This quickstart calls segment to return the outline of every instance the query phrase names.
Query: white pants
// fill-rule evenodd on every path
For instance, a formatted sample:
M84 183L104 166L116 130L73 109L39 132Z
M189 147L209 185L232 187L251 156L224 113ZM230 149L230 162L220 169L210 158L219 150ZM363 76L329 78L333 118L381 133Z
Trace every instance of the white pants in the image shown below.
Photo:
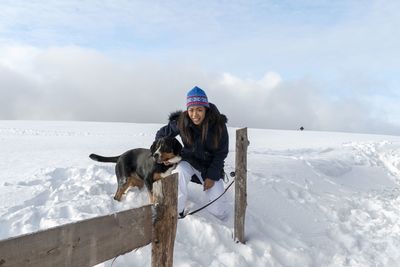
M191 166L188 162L184 161L180 161L175 169L172 173L178 173L179 178L178 187L178 213L184 211L188 196L188 185L191 179L194 174L198 177L201 182L204 183L200 172L196 169ZM227 200L225 194L222 197L212 204L206 208L209 212L221 220L225 219L228 215L228 209ZM213 187L205 191L205 193L209 202L214 200L220 196L224 191L224 184L222 179L215 182Z

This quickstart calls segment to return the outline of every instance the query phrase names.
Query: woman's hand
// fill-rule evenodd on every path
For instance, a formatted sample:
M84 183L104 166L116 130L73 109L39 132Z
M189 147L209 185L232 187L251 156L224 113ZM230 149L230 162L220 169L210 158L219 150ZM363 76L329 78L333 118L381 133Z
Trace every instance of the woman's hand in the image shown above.
M203 189L203 191L205 191L213 187L215 182L213 182L215 181L208 178L206 178L204 182Z

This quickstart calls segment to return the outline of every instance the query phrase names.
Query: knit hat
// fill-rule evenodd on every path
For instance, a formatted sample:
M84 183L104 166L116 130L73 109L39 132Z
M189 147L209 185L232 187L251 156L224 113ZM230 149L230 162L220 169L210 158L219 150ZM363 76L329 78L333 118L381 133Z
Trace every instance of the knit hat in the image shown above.
M196 86L190 90L187 94L187 108L191 107L192 106L202 106L209 107L209 104L207 96L205 92L200 88Z

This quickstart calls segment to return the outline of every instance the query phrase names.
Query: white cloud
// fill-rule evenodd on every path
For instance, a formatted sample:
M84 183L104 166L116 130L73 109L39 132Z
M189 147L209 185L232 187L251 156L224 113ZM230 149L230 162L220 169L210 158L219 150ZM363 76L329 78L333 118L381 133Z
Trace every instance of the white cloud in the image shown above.
M258 83L263 87L268 88L266 89L271 89L276 87L282 82L282 78L281 77L278 73L274 72L267 72Z
M106 121L151 122L165 122L169 112L185 107L185 95L188 89L195 85L202 87L207 91L210 100L218 105L222 112L227 113L231 126L243 126L265 128L296 129L303 125L306 129L394 133L399 133L398 128L388 123L385 117L379 118L378 114L384 114L388 111L379 107L383 104L371 106L371 101L356 100L351 98L339 101L335 101L325 96L313 82L305 79L301 80L287 81L274 71L267 72L258 80L238 77L229 73L209 73L196 66L177 64L163 64L146 61L121 63L93 50L72 46L46 49L19 46L15 47L1 47L0 51L7 51L0 54L0 80L2 119L98 120Z
M0 80L2 119L96 120L100 121L165 122L169 112L185 107L185 94L192 86L197 85L205 89L211 101L217 104L223 113L229 116L230 125L265 128L298 129L301 125L307 129L393 133L400 133L399 128L388 123L384 117L380 119L376 114L385 114L386 110L381 109L377 106L366 106L372 102L351 99L334 101L325 96L312 81L304 80L285 81L277 72L269 71L258 80L241 78L229 73L207 73L199 67L179 64L163 64L145 61L123 64L95 51L74 46L45 49L19 46L15 47L1 47L0 51L8 51L0 54Z
M2 45L0 51L0 64L5 67L13 71L24 73L25 75L33 72L33 65L32 67L33 58L35 58L40 51L38 49L31 46L11 45Z
M379 133L400 134L400 125L388 121L385 115L388 111L380 105L371 105L371 101L366 101L365 99L343 98L336 100L326 96L318 86L307 80L284 81L279 75L273 72L268 72L265 77L272 77L271 81L279 81L275 83L263 83L265 76L258 81L247 80L236 77L231 74L224 74L218 83L211 85L209 91L215 100L230 115L230 122L237 126L247 126L263 128L290 129L295 130L302 126L306 129L321 130Z
M8 109L2 113L2 119L64 119L87 120L151 122L164 122L168 112L184 106L186 89L193 85L193 81L202 81L201 73L193 67L171 64L167 66L149 62L133 62L129 64L121 64L95 51L72 46L70 47L33 50L29 47L20 53L28 55L26 59L31 59L23 64L30 67L17 67L21 56L10 53L0 59L0 88L3 101L8 98L12 100L8 105L2 106L2 110ZM18 50L24 50L20 46ZM8 47L8 51L14 50Z

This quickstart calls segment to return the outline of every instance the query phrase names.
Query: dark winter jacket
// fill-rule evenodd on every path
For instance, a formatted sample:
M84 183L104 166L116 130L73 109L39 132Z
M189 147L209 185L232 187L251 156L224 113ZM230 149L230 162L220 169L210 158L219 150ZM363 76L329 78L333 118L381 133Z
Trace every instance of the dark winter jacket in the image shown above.
M226 116L220 113L214 104L210 103L210 108L207 110L206 117L209 117L209 124L207 133L204 144L202 141L202 134L200 129L186 116L184 112L180 111L172 113L169 118L169 123L158 131L156 135L156 139L163 137L174 137L181 134L182 129L180 129L181 125L188 127L193 137L193 144L191 145L182 138L184 146L181 153L182 159L188 162L202 174L203 179L208 178L217 181L223 177L224 160L227 156L229 148L229 139L226 126L227 120ZM214 140L219 131L220 137L216 147ZM179 120L183 120L179 124Z

